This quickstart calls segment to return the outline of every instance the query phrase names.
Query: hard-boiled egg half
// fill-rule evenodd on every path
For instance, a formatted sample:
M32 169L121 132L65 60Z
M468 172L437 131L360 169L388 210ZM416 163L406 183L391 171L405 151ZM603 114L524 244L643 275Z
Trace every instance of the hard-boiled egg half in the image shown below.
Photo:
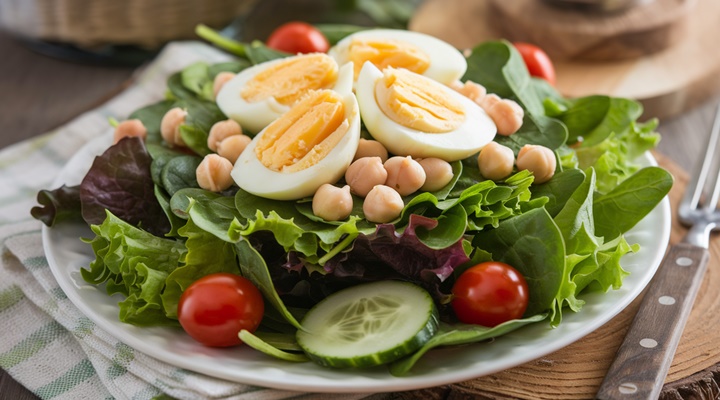
M353 62L355 69L355 79L357 79L360 71L366 61L369 61L381 70L387 67L403 68L426 76L446 85L453 83L463 76L467 68L467 62L459 51L444 41L428 35L412 31L385 29L374 29L355 33L344 38L329 50L328 54L336 59L341 66L347 62Z
M466 158L476 153L494 138L497 129L492 120L479 105L448 87L422 75L404 69L386 68L382 71L367 61L362 68L356 86L356 93L363 121L367 129L374 138L380 142L393 154L418 158L435 157L450 161Z
M239 122L242 127L250 132L257 133L278 117L289 110L294 103L310 90L315 90L333 88L338 81L338 63L331 57L322 53L310 53L269 61L243 70L223 86L217 96L216 101L220 109L229 117Z
M312 195L323 183L334 183L340 179L351 162L358 146L360 135L360 117L358 103L352 92L352 65L348 64L340 70L339 81L334 90L328 89L310 90L293 105L287 113L283 114L255 136L237 160L231 174L236 184L245 191L262 197L279 200L293 200Z

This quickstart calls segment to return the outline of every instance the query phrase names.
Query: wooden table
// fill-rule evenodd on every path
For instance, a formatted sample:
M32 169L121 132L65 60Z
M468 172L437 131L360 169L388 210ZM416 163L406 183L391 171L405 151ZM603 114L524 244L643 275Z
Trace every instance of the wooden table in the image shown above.
M60 61L31 52L0 31L0 54L4 55L0 67L0 148L46 132L66 122L81 113L92 108L113 96L127 84L134 70L127 67L108 67L81 65ZM683 170L691 170L702 149L706 135L710 128L717 98L675 119L663 122L660 127L663 138L658 150ZM0 369L0 399L32 399L36 398Z

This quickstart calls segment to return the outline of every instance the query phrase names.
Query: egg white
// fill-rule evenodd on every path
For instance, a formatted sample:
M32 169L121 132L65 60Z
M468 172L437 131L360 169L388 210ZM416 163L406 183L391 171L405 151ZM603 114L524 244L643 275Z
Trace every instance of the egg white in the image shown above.
M375 88L377 81L383 77L382 72L370 62L366 62L363 66L357 81L356 92L363 122L371 135L380 142L393 154L404 156L409 155L416 158L436 157L449 161L464 159L476 153L495 137L497 130L496 125L483 109L471 100L447 87L441 86L446 94L462 104L465 111L465 120L459 127L449 132L441 133L426 133L400 124L392 120L380 109L375 96Z
M226 116L238 122L247 131L251 133L257 133L291 108L289 106L279 103L273 96L257 102L248 102L241 95L243 88L259 73L279 63L303 56L298 55L280 59L272 60L246 69L237 74L234 78L225 84L219 92L216 98L217 105ZM353 71L351 65L349 69L349 77L343 75L348 75L340 67L337 80L333 88L349 84L352 88ZM341 88L337 91L345 90Z
M439 39L423 33L403 30L383 29L373 29L358 32L344 38L328 51L328 55L334 58L340 66L349 61L349 46L353 39L360 38L385 39L405 42L417 47L428 55L430 59L430 64L424 75L448 86L458 80L464 75L467 69L467 62L461 52L449 44Z
M353 93L342 93L345 110L345 117L349 125L349 129L334 148L323 158L314 165L302 170L290 173L274 171L266 167L256 156L255 149L265 130L256 135L237 160L231 173L232 178L239 187L248 192L261 197L278 200L294 200L313 195L320 186L325 183L335 183L343 176L357 150L360 137L360 115L357 101Z

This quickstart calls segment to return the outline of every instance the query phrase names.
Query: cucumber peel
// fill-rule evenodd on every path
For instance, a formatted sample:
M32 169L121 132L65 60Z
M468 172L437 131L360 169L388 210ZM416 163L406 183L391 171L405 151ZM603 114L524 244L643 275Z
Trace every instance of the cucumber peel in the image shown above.
M310 359L321 365L335 368L358 367L370 367L389 363L410 354L420 348L437 332L439 321L437 308L428 292L416 285L406 282L388 280L354 286L332 294L312 308L305 316L301 323L303 329L297 332L296 337L299 345Z

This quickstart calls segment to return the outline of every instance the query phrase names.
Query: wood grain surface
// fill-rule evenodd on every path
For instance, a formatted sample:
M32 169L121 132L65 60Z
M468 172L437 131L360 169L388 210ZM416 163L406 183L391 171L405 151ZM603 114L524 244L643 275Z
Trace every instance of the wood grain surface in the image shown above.
M566 96L575 97L593 94L606 94L621 97L635 98L643 102L647 115L665 118L680 114L697 106L720 92L720 53L717 49L717 41L720 36L720 0L697 0L690 2L675 0L687 7L692 6L687 17L687 31L681 40L662 51L642 57L621 61L595 62L570 60L566 61L556 60L557 88ZM410 28L436 36L447 41L460 48L469 48L484 40L497 39L504 36L495 28L501 18L490 6L492 1L460 0L427 0L411 20ZM502 1L505 7L517 7L516 1ZM527 13L534 18L540 18L531 6ZM517 36L516 40L533 41L529 36ZM506 21L507 29L511 30L517 27ZM552 52L552 45L546 44L547 51ZM533 0L528 3L540 4L538 0ZM574 36L568 39L572 43ZM562 46L565 42L556 44Z
M490 8L494 16L489 21L500 36L512 41L522 41L534 43L546 49L551 57L556 60L586 60L601 61L629 59L651 54L664 50L680 42L686 36L688 18L697 0L656 0L642 3L638 6L615 12L594 12L566 5L561 7L546 1L528 0L489 0Z
M0 67L0 148L43 133L56 127L108 98L118 91L132 75L132 69L95 67L57 61L27 51L0 32L0 53L4 55ZM472 381L425 390L390 394L388 398L405 399L425 398L450 399L580 399L593 397L638 305L636 301L608 324L567 348L519 367ZM720 255L720 239L715 237L712 242L710 266L669 372L662 399L713 399L720 395L717 382L720 375L720 352L717 348L720 329L720 291L712 289L720 285L720 270L717 265ZM714 99L674 119L662 122L659 129L664 136L656 155L660 163L674 174L676 182L670 196L674 208L687 180L687 170L691 169L710 129L716 101L720 99ZM0 370L0 399L31 399L36 398L4 372ZM671 241L677 242L686 230L674 221Z

